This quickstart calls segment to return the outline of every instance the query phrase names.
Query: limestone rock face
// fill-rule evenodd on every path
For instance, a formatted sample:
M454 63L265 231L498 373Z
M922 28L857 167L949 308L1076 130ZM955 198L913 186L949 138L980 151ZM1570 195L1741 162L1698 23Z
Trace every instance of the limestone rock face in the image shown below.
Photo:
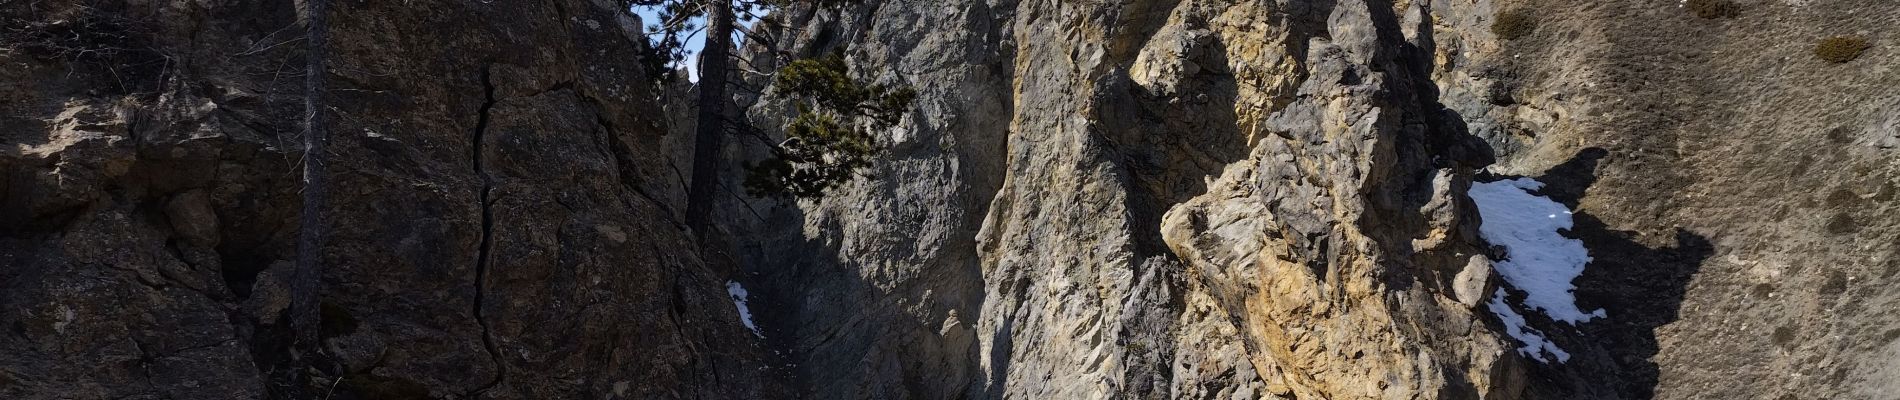
M1306 50L1305 79L1291 103L1257 123L1271 135L1255 138L1248 158L1228 167L1204 194L1171 209L1162 222L1163 237L1216 299L1243 323L1248 341L1263 352L1252 359L1257 367L1280 375L1272 394L1300 398L1388 398L1455 397L1515 398L1522 382L1506 344L1484 327L1471 292L1488 293L1481 278L1460 290L1457 279L1468 265L1486 259L1477 241L1471 203L1463 198L1473 170L1489 162L1478 143L1455 123L1457 116L1440 107L1428 82L1430 38L1400 28L1402 19L1417 21L1422 8L1391 9L1344 1L1333 8L1325 26L1331 40L1314 40Z
M1874 32L1894 24L1894 4L1869 1L1748 2L1734 19L1701 19L1673 3L1622 1L1578 3L1478 1L1226 1L1166 0L1021 2L899 2L783 13L777 42L752 45L749 61L763 72L787 59L842 49L860 78L921 88L915 114L885 138L892 150L867 178L817 201L729 200L727 229L743 270L782 314L765 322L797 369L799 393L818 398L1730 398L1881 397L1893 315L1874 306L1895 297L1884 284L1892 257L1891 161L1893 57L1883 52L1834 68L1809 58L1812 39L1843 32ZM1574 283L1580 308L1604 310L1609 317L1571 324L1536 315L1523 322L1569 353L1566 363L1528 359L1487 304L1500 289L1515 299L1523 291L1493 277L1506 253L1481 237L1475 204L1465 194L1475 181L1532 177L1544 185L1537 193L1572 208L1578 224L1562 234L1583 241L1594 259ZM738 98L755 126L777 126L791 106L768 90ZM1490 30L1499 13L1509 10L1537 21L1530 35L1507 41ZM728 149L737 158L763 154L755 141Z
M911 85L923 91L909 123L889 135L891 152L868 178L818 201L793 204L757 199L728 207L742 262L776 305L792 316L766 322L790 347L805 395L823 398L947 397L1018 398L1301 398L1519 397L1524 377L1519 361L1474 306L1494 286L1465 190L1475 169L1490 163L1488 149L1437 102L1431 82L1430 36L1416 33L1424 6L1187 1L964 3L897 2L839 12L797 10L778 49L754 48L754 63L775 52L797 56L844 48L855 68L867 80ZM751 109L755 125L774 126L790 107L767 91Z
M654 91L637 64L637 21L605 2L340 2L333 8L330 83L330 170L321 294L325 354L335 362L319 371L320 392L337 399L452 398L769 398L778 395L756 338L742 328L724 291L724 270L702 260L673 213L681 204L650 195L678 190L660 149L666 132ZM0 243L0 397L253 399L280 396L289 376L286 320L288 261L294 258L299 194L302 34L292 2L127 1L0 3L6 33L0 44Z
M916 112L884 142L889 148L873 172L879 177L802 206L765 199L732 202L724 209L747 286L755 289L767 341L786 354L802 395L811 398L980 398L987 385L976 344L986 291L976 235L1002 182L1005 143L1012 113L1009 61L1013 56L1010 19L1015 5L977 2L895 1L841 15L789 9L785 14L804 18L781 32L784 49L752 48L753 68L770 71L783 56L818 56L849 41L853 61L866 64L855 70L882 81L907 84L920 91ZM756 126L779 126L791 105L768 95L748 111ZM731 157L740 159L763 152L754 138L741 138ZM725 181L738 192L736 171ZM763 81L752 81L753 88L769 86ZM863 38L875 31L876 41Z

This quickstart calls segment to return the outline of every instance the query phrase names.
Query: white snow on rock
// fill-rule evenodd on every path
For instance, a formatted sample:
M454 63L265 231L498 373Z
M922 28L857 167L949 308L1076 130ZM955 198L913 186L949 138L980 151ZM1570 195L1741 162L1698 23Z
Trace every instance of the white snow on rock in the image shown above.
M1505 327L1508 334L1523 344L1517 351L1541 362L1549 363L1544 354L1550 354L1560 363L1566 362L1570 355L1545 337L1541 332L1527 326L1526 319L1508 304L1505 300L1507 294L1505 290L1499 288L1487 306L1491 311L1499 316Z
M1487 242L1505 248L1505 259L1494 263L1495 270L1511 286L1526 293L1522 305L1527 310L1542 312L1553 320L1574 324L1608 316L1602 308L1586 313L1576 305L1574 280L1580 276L1591 259L1582 241L1565 237L1559 232L1574 228L1573 212L1561 203L1530 193L1543 187L1542 183L1530 178L1513 179L1474 184L1469 192L1483 218L1479 233ZM1507 333L1523 345L1517 350L1528 357L1548 363L1552 357L1559 363L1566 362L1571 356L1540 331L1530 327L1524 315L1506 300L1508 292L1500 287L1486 306L1502 321Z
M1573 324L1607 316L1603 309L1584 313L1576 304L1573 281L1580 276L1591 259L1582 241L1562 236L1557 232L1573 228L1572 211L1562 204L1542 196L1533 195L1529 191L1541 188L1543 184L1531 178L1514 179L1474 184L1469 192L1482 217L1480 232L1485 241L1506 248L1507 259L1495 263L1495 270L1513 287L1526 292L1525 306L1543 312L1552 319Z
M735 304L739 315L744 326L751 330L757 336L763 338L762 332L755 324L748 306L748 291L738 282L729 280L726 285L728 293Z

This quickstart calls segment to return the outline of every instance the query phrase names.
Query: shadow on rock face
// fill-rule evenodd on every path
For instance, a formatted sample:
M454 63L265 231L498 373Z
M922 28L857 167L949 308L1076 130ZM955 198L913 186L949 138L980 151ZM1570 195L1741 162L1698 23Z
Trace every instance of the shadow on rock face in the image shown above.
M988 355L979 354L976 326L982 281L973 259L931 259L882 282L860 275L868 268L843 247L840 225L825 226L827 237L796 239L806 213L792 206L772 211L767 229L789 229L785 231L746 233L777 240L744 242L737 246L739 276L733 277L750 292L748 303L761 331L761 342L772 352L773 375L790 382L798 398L916 398L925 399L982 398L985 379L978 360L986 356L999 365L1009 365L1012 327L1006 323L993 337L998 346ZM1000 390L1004 377L1000 369L991 378Z
M1575 226L1565 235L1582 240L1593 259L1574 282L1580 309L1604 309L1609 317L1580 324L1575 328L1551 329L1546 332L1563 332L1553 339L1574 355L1570 362L1539 367L1533 374L1543 382L1532 382L1534 398L1652 399L1659 379L1659 368L1653 359L1659 351L1656 329L1676 320L1689 282L1714 251L1711 242L1700 234L1678 227L1671 238L1643 238L1643 233L1617 230L1585 210L1573 215ZM1602 148L1588 148L1534 179L1546 184L1538 193L1576 209L1589 187L1595 183L1597 162L1610 154ZM1547 319L1543 322L1554 328L1561 326Z

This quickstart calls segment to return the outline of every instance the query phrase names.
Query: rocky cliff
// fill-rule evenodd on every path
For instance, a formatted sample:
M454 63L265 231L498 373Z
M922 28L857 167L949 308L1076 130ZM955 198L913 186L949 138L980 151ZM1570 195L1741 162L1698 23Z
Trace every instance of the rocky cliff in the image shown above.
M885 4L813 18L787 35L803 35L795 53L845 47L879 80L910 84L925 91L912 125L891 135L892 153L871 180L836 196L740 221L742 242L761 243L748 266L763 282L801 282L771 292L794 316L766 324L784 326L804 384L814 397L885 397L926 389L927 397L971 395L1008 398L1515 397L1521 390L1523 371L1475 310L1490 281L1468 202L1460 197L1476 169L1490 163L1488 148L1438 103L1430 80L1432 36L1421 6L1138 1L1102 4ZM912 26L955 26L967 34L914 37ZM875 337L916 336L901 347L853 338L869 330ZM845 292L808 290L813 282L859 281ZM878 372L834 375L840 353L855 367ZM769 95L754 115L767 123L775 117ZM911 387L879 386L895 377ZM971 376L948 381L945 369Z
M870 175L812 201L755 198L729 184L704 244L678 224L691 154L690 85L657 89L637 62L639 22L604 0L343 2L334 7L330 79L332 187L321 297L326 363L311 371L288 371L286 263L297 253L301 33L291 1L0 1L0 323L0 398L258 398L282 394L296 374L312 375L334 398L1289 399L1889 399L1899 394L1900 219L1893 217L1900 180L1900 54L1893 51L1900 4L1879 0L1594 1L1516 0L898 0L777 10L740 52L747 71L768 72L791 59L842 51L859 80L916 88L915 108L890 132ZM793 107L762 74L741 73L734 101L763 136L735 135L724 150L731 161L757 160ZM1819 39L1853 35L1874 44L1856 60L1833 64L1811 55Z
M1254 1L1136 0L1115 2L893 1L836 10L783 12L787 26L750 52L756 70L770 70L775 60L844 50L863 80L917 86L923 93L908 123L886 136L890 149L870 178L818 201L739 200L726 207L733 248L768 303L767 339L791 356L801 394L822 398L1884 398L1896 316L1885 310L1894 260L1893 186L1894 54L1881 46L1844 65L1817 60L1810 52L1821 37L1853 34L1885 44L1881 28L1896 25L1894 4L1864 1L1728 2L1730 14L1698 15L1698 4L1632 1ZM1508 247L1511 204L1478 204L1469 194L1475 185L1500 185L1556 209L1549 239L1587 252L1559 279L1536 274L1540 253ZM769 92L738 99L761 127L784 120L788 106ZM732 156L760 155L757 143L731 148Z
M681 185L665 164L663 112L637 61L638 23L606 2L342 2L333 8L329 79L331 178L321 292L324 350L335 362L310 372L288 370L286 269L295 249L299 187L302 32L293 2L157 1L0 2L6 40L0 43L0 138L0 322L0 398L254 399L282 393L293 374L316 374L319 394L338 399L481 398L767 398L774 393L761 346L741 325L725 290L724 267L705 262L675 219L679 204L664 199Z

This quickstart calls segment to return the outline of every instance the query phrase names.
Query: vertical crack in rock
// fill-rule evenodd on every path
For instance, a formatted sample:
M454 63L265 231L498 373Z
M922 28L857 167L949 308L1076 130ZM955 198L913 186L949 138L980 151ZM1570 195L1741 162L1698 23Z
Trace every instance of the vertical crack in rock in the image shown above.
M731 321L701 317L729 306L716 301L717 271L658 209L675 206L657 88L644 80L639 18L610 3L589 1L389 4L363 3L331 15L330 132L331 188L324 206L323 302L307 302L324 320L311 326L324 353L315 378L291 366L289 315L299 216L293 139L301 108L293 82L302 15L281 4L246 4L230 8L158 7L123 0L0 2L1 42L44 42L0 66L0 209L0 319L10 327L0 346L0 398L139 398L260 399L308 394L322 398L482 398L491 399L640 398L771 399L792 397L763 365L767 352ZM608 153L597 153L598 128L607 133ZM452 32L390 26L457 26ZM84 59L47 52L85 51ZM314 388L292 389L292 381L309 381ZM678 289L669 303L668 281Z
M618 171L618 181L621 185L648 202L660 211L660 216L672 225L683 228L684 224L675 217L675 212L671 206L649 192L639 180L639 169L635 163L634 156L629 148L621 143L615 136L617 131L605 115L596 114L595 122L603 152L613 160ZM582 95L581 98L594 105L597 113L601 109L599 101L590 96Z
M482 331L482 341L496 368L495 377L474 392L480 394L499 384L506 376L506 367L495 341L491 327L485 316L487 270L489 266L493 237L493 217L492 202L493 178L486 172L483 158L487 131L493 108L497 102L492 74L492 64L483 67L481 78L484 90L484 102L479 111L476 127L471 135L473 171L480 181L481 186L478 193L478 199L481 210L481 232L476 261L476 287L473 314Z

